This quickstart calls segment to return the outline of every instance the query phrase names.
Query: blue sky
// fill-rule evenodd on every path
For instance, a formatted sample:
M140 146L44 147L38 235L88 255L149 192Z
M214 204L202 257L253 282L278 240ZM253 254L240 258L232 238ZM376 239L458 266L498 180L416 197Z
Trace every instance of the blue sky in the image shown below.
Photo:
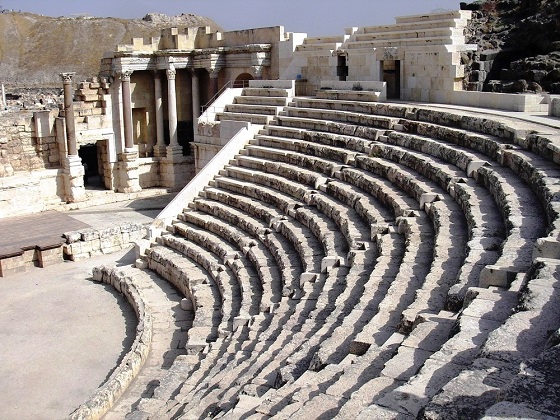
M150 12L164 13L168 15L178 15L182 13L191 13L211 18L226 30L230 30L281 25L289 32L306 32L311 36L342 34L347 26L363 26L394 23L394 17L399 16L429 13L436 10L459 10L459 0L301 0L123 0L0 0L0 6L6 9L55 16L67 16L85 14L96 17L140 18Z

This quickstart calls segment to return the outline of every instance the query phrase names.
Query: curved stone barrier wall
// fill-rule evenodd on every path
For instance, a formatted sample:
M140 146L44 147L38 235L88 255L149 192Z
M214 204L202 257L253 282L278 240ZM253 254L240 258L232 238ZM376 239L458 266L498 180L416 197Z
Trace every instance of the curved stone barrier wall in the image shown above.
M96 267L93 271L93 279L113 286L118 292L123 294L134 309L138 320L136 331L136 337L131 348L106 382L96 390L92 396L72 413L68 418L72 420L93 420L100 419L113 405L124 392L140 370L147 358L150 350L153 332L152 316L147 309L140 293L131 278L117 268L107 267Z

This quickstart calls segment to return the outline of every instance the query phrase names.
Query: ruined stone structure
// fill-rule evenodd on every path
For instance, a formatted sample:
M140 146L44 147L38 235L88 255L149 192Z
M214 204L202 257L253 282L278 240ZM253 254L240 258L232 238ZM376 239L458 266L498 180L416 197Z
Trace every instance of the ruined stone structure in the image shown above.
M151 225L149 238L138 242L136 267L98 267L93 278L111 284L129 298L139 318L136 341L128 354L98 391L72 414L71 418L197 418L306 418L371 419L555 418L560 411L559 384L560 325L559 142L558 102L540 95L505 95L462 91L461 51L469 50L462 33L469 11L400 18L394 26L352 28L341 38L306 38L278 27L213 34L204 29L166 30L159 39L135 40L104 58L102 79L80 87L81 102L65 101L65 119L57 118L58 127L65 126L66 142L57 141L69 198L80 199L73 163L78 145L87 139L107 139L107 161L113 164L105 177L118 192L144 188L140 174L144 159L152 159L160 183L177 187L182 181L184 152L193 150L198 173ZM172 314L163 291L159 296L147 284L146 267L170 282L183 297L181 307L189 316ZM234 81L198 116L200 107L230 81ZM80 108L89 114L73 128L71 118ZM496 111L546 111L551 101L551 115ZM153 344L164 328L168 342ZM470 109L459 104L491 107L495 110ZM248 80L247 88L234 85ZM396 97L413 103L393 102Z

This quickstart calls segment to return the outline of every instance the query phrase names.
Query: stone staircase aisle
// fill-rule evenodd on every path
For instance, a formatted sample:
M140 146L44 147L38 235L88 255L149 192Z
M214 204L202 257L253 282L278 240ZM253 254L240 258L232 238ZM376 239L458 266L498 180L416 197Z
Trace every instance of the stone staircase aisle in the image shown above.
M136 285L146 306L145 310L151 314L153 321L153 332L149 355L140 372L114 406L103 418L107 420L115 420L125 418L127 414L135 410L140 399L151 397L166 375L168 370L178 356L186 354L185 346L186 342L186 332L192 325L193 315L192 311L187 311L181 308L182 295L171 285L152 271L129 267L117 269L124 271L123 275L131 277Z

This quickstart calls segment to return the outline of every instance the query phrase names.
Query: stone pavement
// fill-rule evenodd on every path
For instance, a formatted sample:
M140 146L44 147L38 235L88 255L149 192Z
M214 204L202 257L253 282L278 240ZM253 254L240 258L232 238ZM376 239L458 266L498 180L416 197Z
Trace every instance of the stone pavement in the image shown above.
M0 310L0 419L48 419L65 417L87 399L106 379L130 347L135 336L136 318L132 309L125 299L109 286L91 281L91 270L98 265L131 265L136 255L131 247L126 250L78 262L64 262L44 268L31 268L24 272L0 278L0 295L3 301ZM0 248L57 240L63 232L90 226L98 229L125 222L149 223L175 194L152 197L64 212L49 212L0 220ZM155 281L153 289L146 293L151 304L167 316L177 310L179 297L168 285ZM177 355L172 351L167 354L173 341L165 335L155 336L159 345L149 361L155 366L167 365ZM185 315L178 314L179 327L186 322ZM164 296L163 303L157 302L159 295ZM166 302L167 295L174 303ZM145 277L154 276L146 272Z
M20 273L0 279L0 294L2 301L0 308L0 406L0 419L52 419L65 417L86 399L105 379L130 346L134 338L136 319L133 311L124 298L108 286L89 280L93 266L116 262L127 265L134 261L134 251L128 250L76 263L66 262L43 268L33 268L24 273Z

